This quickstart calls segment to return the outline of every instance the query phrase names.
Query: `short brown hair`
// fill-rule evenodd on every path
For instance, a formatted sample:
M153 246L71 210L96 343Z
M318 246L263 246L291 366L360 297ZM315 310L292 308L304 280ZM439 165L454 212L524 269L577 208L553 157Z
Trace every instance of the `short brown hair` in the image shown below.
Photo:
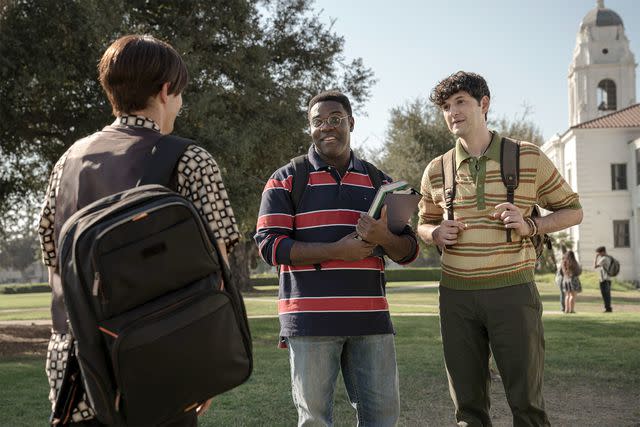
M164 83L170 82L169 94L180 94L184 89L188 81L188 73L185 63L175 49L170 45L149 35L128 35L120 38L111 44L104 53L98 65L99 80L112 106L113 115L117 116L146 108L149 98L155 95L161 90Z
M465 91L479 103L484 96L490 97L490 92L485 79L478 74L464 71L458 71L442 80L434 87L430 95L430 100L439 107L442 107L448 98L460 91Z

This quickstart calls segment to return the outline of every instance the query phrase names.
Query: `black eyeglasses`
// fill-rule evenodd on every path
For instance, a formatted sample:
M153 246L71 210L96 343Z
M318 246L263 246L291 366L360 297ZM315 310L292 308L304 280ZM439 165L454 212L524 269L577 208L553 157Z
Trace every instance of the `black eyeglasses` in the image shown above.
M326 124L331 127L337 127L341 124L343 119L350 117L349 115L341 116L334 115L324 119L315 118L311 122L311 126L314 128L319 128Z

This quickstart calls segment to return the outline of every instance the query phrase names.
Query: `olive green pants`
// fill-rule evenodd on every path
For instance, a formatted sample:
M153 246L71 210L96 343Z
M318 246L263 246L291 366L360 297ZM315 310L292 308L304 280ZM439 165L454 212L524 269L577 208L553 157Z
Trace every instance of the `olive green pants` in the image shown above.
M550 426L544 407L542 392L544 360L544 337L542 321L542 306L535 282L495 289L471 290L454 290L440 286L440 319L445 361L449 382L450 393L455 406L455 415L459 426L491 426L489 356L492 351L499 370L513 416L513 426Z

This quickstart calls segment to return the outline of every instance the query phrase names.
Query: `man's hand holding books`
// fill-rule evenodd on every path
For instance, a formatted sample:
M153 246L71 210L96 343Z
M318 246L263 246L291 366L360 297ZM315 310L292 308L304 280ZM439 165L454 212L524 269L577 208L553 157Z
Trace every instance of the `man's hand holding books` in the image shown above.
M367 214L362 214L357 226L356 231L359 237L366 241L381 244L380 240L386 241L390 238L389 233L400 234L408 223L411 216L414 213L420 199L421 195L409 186L406 181L401 180L383 185L379 188L369 209Z
M383 246L393 237L393 233L389 229L387 221L388 220L387 213L387 207L385 204L381 210L379 219L374 218L368 214L362 214L356 226L357 235L366 242L378 245Z

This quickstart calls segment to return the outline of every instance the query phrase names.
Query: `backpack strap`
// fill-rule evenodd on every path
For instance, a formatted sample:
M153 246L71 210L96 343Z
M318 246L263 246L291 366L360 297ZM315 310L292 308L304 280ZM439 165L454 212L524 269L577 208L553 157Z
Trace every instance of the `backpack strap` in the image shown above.
M148 164L143 175L138 182L136 186L140 186L148 184L160 184L169 187L173 177L178 162L184 153L187 147L195 143L194 141L184 138L172 135L165 135L157 140L148 157Z
M456 191L456 164L455 147L442 155L441 160L443 183L443 194L447 211L447 220L454 220L454 202Z
M291 197L294 209L294 214L298 212L301 200L307 186L310 172L310 164L308 159L308 155L304 154L291 159L290 162L293 168L293 180L292 184ZM321 266L318 262L314 265L315 271L320 271ZM278 274L280 274L280 266L278 266Z
M382 186L383 178L382 172L369 162L361 159L361 160L364 165L371 180L373 187L377 190Z
M290 160L294 171L292 184L291 197L294 208L294 212L297 212L308 182L310 170L309 160L307 155L300 155Z
M501 141L501 146L500 163L502 180L507 190L507 202L514 204L514 199L515 191L519 184L519 157L520 141L513 140L503 137ZM511 229L506 229L507 238L507 242L511 242Z

